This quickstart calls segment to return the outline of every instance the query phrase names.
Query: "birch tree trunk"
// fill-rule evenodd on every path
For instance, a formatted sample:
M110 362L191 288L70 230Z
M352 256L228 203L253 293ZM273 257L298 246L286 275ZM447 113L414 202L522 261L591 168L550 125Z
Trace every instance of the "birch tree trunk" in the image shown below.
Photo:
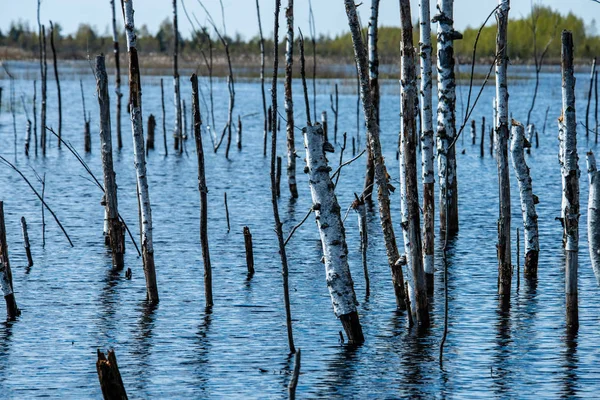
M327 284L331 298L335 315L340 318L349 342L354 343L364 343L364 338L356 307L357 303L348 261L348 251L345 236L345 230L341 219L340 208L329 173L331 169L327 164L324 148L325 141L323 129L319 123L314 126L308 125L303 131L309 182L316 220L320 235L323 251Z
M496 12L498 24L498 31L496 39L496 48L497 58L495 70L496 76L496 105L498 114L496 127L497 137L497 157L499 188L499 208L497 252L498 256L498 292L504 304L508 304L510 300L512 270L511 257L511 237L510 232L511 228L510 186L508 164L508 105L507 72L508 59L507 54L507 37L509 0L499 0L500 6Z
M592 61L591 73L590 80L587 103L585 118L586 138L588 138L590 130L589 121L589 114L591 102L592 92L593 86L596 67L596 57L594 57Z
M110 104L108 90L108 80L105 65L105 61L104 56L96 56L95 63L95 73L97 85L97 92L100 114L99 118L100 122L100 139L102 163L103 168L105 196L105 214L107 221L108 229L107 231L112 252L112 262L114 270L119 270L124 267L123 254L123 232L121 223L119 219L116 178L113 167L110 110Z
M286 38L286 52L285 85L285 107L287 123L286 125L287 141L287 173L290 192L292 198L298 198L296 178L296 155L294 133L294 115L292 95L293 50L294 42L294 34L293 30L294 16L294 11L293 0L288 0L288 6L286 10L287 31Z
M115 84L116 106L116 125L117 146L119 150L122 148L121 121L121 103L123 95L121 91L120 55L116 17L114 0L110 0L112 15L113 48L115 59Z
M420 0L420 63L421 79L420 83L421 129L421 155L423 190L423 214L424 218L423 231L423 256L426 281L428 293L433 293L434 283L434 259L435 233L434 229L435 217L434 185L435 181L434 168L435 157L434 150L434 138L432 110L432 54L430 12L430 0Z
M380 93L378 80L379 66L379 61L377 44L378 40L378 22L379 0L371 0L371 14L368 27L368 51L369 81L372 99L373 99L373 110L378 127L381 119L379 117L380 103ZM364 197L369 203L372 199L372 194L375 176L374 163L372 152L368 140L366 144L367 153L366 170L364 186Z
M266 101L266 97L264 85L265 56L265 52L264 45L265 43L263 35L260 15L259 0L256 0L256 6L258 19L259 33L259 42L260 46L261 60L260 79L262 100L264 121L263 122L263 139L264 143L263 154L266 158L267 152L267 126L268 118Z
M415 50L413 46L413 33L410 8L410 0L400 0L400 8L402 35L401 48L402 65L401 72L401 142L400 171L402 227L406 255L412 317L420 327L428 327L430 323L428 309L427 288L423 266L423 258L421 241L420 212L418 190L417 167L417 148L416 141L417 135L415 103L417 96L417 81L415 67Z
M525 256L524 273L526 277L533 279L537 278L538 257L539 253L538 218L535 208L537 201L537 197L533 194L532 187L532 181L529 168L525 160L524 151L524 147L531 147L530 142L526 141L524 135L524 129L523 125L517 122L513 121L511 143L511 151L513 167L517 177L520 195L521 210L523 215L525 246Z
M367 129L367 137L372 153L375 166L375 179L378 186L378 195L379 211L388 261L392 274L392 279L395 293L397 309L406 310L404 280L390 210L389 185L388 176L379 138L379 129L373 109L373 102L368 77L366 50L362 38L355 4L353 0L344 0L347 15L352 38L360 85L360 92Z
M565 128L564 145L564 161L563 176L565 180L565 186L563 194L563 202L565 219L564 223L566 232L566 256L565 279L566 307L566 322L568 330L577 330L579 324L578 319L578 296L577 281L578 259L578 233L579 211L579 169L578 164L575 101L575 82L573 64L573 41L571 32L564 30L562 34L562 51L561 55L562 71L562 104Z
M589 183L588 216L588 233L589 249L592 267L598 283L600 286L600 186L600 172L597 171L595 158L593 152L587 152L587 159Z
M432 22L438 22L437 41L438 41L437 54L438 81L437 136L438 168L440 194L440 230L442 234L447 231L451 234L458 232L458 203L455 148L450 146L456 134L455 108L456 108L455 78L454 65L455 67L453 40L462 39L462 35L453 29L453 6L454 0L438 0L438 6L439 14L433 17ZM444 192L448 197L447 201L441 197Z
M207 307L213 306L212 283L212 272L209 248L207 223L208 219L207 208L207 196L208 190L206 184L203 147L201 131L202 122L199 103L198 86L198 79L195 73L191 75L192 94L193 129L196 146L198 167L198 186L200 194L200 238L204 268L205 303Z
M181 154L183 149L182 136L182 115L181 104L180 81L178 70L178 50L179 40L177 17L177 0L172 0L173 12L173 25L174 41L173 64L174 99L175 118L174 137L174 150L179 150Z
M58 70L56 50L54 40L54 26L51 20L50 23L50 28L51 26L50 35L50 40L51 48L53 55L53 62L54 72L57 89L58 111L58 148L61 148L62 126L62 105L61 90Z
M130 109L132 128L134 159L136 174L141 222L142 254L146 281L147 299L150 303L158 303L159 299L156 279L152 233L152 217L146 168L143 133L142 110L142 96L139 64L137 51L134 18L133 0L121 0L125 22L125 26L129 63L129 73Z

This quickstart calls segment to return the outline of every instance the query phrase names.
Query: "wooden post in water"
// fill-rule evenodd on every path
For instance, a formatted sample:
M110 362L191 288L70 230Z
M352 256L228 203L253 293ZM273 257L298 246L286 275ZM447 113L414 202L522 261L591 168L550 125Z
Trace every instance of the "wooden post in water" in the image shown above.
M91 141L90 122L90 118L86 116L85 98L82 80L80 80L80 84L82 103L84 123L84 149L86 153L91 151Z
M499 207L497 252L498 258L498 292L504 305L509 304L510 300L512 268L511 257L511 222L510 189L508 162L508 113L507 66L508 66L507 45L509 0L499 0L499 7L496 12L498 24L498 31L496 39L496 50L497 54L496 69L496 104L498 115L496 122L497 144L497 152L496 156L498 168L499 190Z
M338 84L336 82L334 91L335 95L335 99L334 101L334 96L330 94L330 97L331 109L334 116L334 143L337 143L338 122L339 106Z
M150 114L147 124L146 150L147 155L150 149L154 149L154 144L155 134L156 122L155 118L153 114Z
M54 40L54 26L51 20L50 22L50 42L53 55L53 64L56 83L57 88L58 106L58 148L62 147L61 146L62 120L62 107L61 90L58 70L57 63L57 58L55 45Z
M350 27L358 73L363 110L366 122L368 143L370 144L375 167L375 175L378 191L379 212L388 262L392 272L392 279L395 293L397 309L406 310L404 280L401 266L399 262L400 258L395 236L391 215L390 207L389 182L384 159L382 155L381 144L379 138L379 128L373 110L373 102L367 72L367 56L362 37L354 0L344 0L346 12Z
M435 182L434 162L435 163L433 120L432 109L432 57L430 5L429 0L420 0L420 38L419 42L420 48L420 69L421 73L420 88L421 134L420 138L423 188L423 259L427 289L429 293L433 294L434 284L435 212L434 188Z
M598 283L600 286L600 173L597 169L594 153L590 151L587 154L587 165L589 181L588 216L588 233L589 249L592 267Z
M212 285L212 273L209 248L207 221L208 223L207 202L207 196L208 190L206 184L203 147L201 131L202 122L199 103L198 84L198 79L195 73L191 75L192 95L193 129L196 147L198 167L198 185L200 196L200 238L204 270L205 301L207 307L213 306Z
M476 143L477 136L476 133L476 123L474 119L471 122L471 132L472 145L475 145Z
M282 164L282 159L279 155L277 158L276 182L277 193L277 197L280 197L280 192Z
M40 122L41 144L43 157L46 155L46 122L47 100L47 72L46 41L45 26L41 24L41 43L42 59L41 61L43 66L42 70L43 72L41 78L42 82L41 89L41 117Z
M14 320L20 314L20 310L18 309L13 289L13 284L8 252L8 246L6 238L6 233L4 217L3 201L0 201L0 286L6 303L7 313L7 320Z
M288 387L288 400L295 400L296 396L296 390L299 378L300 371L301 365L301 349L299 348L295 355L294 360L294 367L292 375Z
M317 124L313 126L309 125L303 130L306 153L307 169L315 216L320 235L326 272L327 282L335 314L341 321L349 341L358 344L364 342L364 338L356 307L357 303L348 261L348 252L340 209L329 172L332 168L328 167L324 149L325 139L323 130L321 125Z
M566 241L565 291L566 295L566 321L567 329L571 331L577 331L579 325L578 316L578 290L577 286L578 252L579 194L579 173L577 147L577 125L575 105L575 81L573 63L573 37L570 31L564 30L561 37L562 41L561 63L562 69L562 102L565 132L564 137L564 163L562 174L565 184L563 195L563 201L565 221Z
M266 99L266 95L264 85L265 55L264 43L265 45L262 29L261 19L260 15L259 0L256 0L256 7L258 20L259 34L259 41L261 57L260 79L261 93L262 97L263 115L263 130L264 128L263 137L264 144L263 151L263 156L266 157L267 153L268 115L267 110Z
M412 307L410 311L418 326L426 328L430 325L427 294L427 287L423 265L423 260L417 173L417 139L416 110L414 106L417 96L417 80L415 68L415 50L413 46L413 29L411 19L410 0L400 0L400 8L402 35L401 46L402 67L401 72L401 102L402 106L401 127L400 187L402 227L407 264L407 270L413 278L408 280Z
M110 104L108 90L108 80L105 65L105 59L103 55L96 56L95 63L95 72L97 87L97 91L100 114L100 143L103 171L105 195L105 213L107 220L108 229L107 234L112 253L112 259L113 269L120 270L124 267L123 253L124 253L123 245L124 241L122 225L119 219L117 193L116 177L113 166Z
M484 148L485 128L485 116L483 116L482 119L480 139L480 157L483 158L484 158L484 152L485 154Z
M106 357L98 348L97 355L98 359L96 364L97 372L103 396L105 400L126 400L128 399L117 363L116 356L113 350L109 350Z
M32 104L33 112L33 135L35 151L35 155L37 158L38 152L38 147L37 124L37 99L36 101L37 95L37 82L35 79L33 82L33 97L32 101L33 105Z
M228 206L227 197L227 192L224 192L224 204L226 217L227 229L227 233L231 232L230 231L230 222Z
M327 143L329 142L328 131L327 112L326 111L322 111L321 116L321 125L324 133L325 143Z
M596 57L594 57L592 61L591 73L590 78L590 82L588 94L586 112L585 116L585 120L586 138L590 137L589 136L590 129L589 122L589 114L591 102L592 92L593 86L596 67Z
M251 276L255 273L254 267L253 246L252 239L252 235L250 231L249 227L245 226L243 229L244 240L245 244L245 250L247 266L249 276Z
M284 105L287 121L286 125L287 153L287 172L288 182L291 198L298 198L296 178L296 157L294 127L294 110L292 96L293 49L294 45L294 30L293 26L294 20L294 11L293 0L288 0L288 6L285 11L287 25L286 42L286 49L285 58L286 62L285 69L285 79L284 83L285 93Z
M242 122L241 117L242 116L238 115L237 135L237 146L238 150L241 150L242 148Z
M523 125L513 120L511 132L512 134L510 146L513 167L517 178L520 195L521 209L523 217L525 245L525 256L524 273L525 277L532 279L537 279L537 273L539 249L538 224L538 217L535 208L537 201L537 196L534 195L532 189L532 181L529 168L525 160L524 152L524 148L531 147L531 143L525 139Z
M164 93L164 89L163 80L162 77L160 82L161 90L161 99L162 117L163 139L163 144L165 152L165 156L168 156L167 134L166 131L166 114L165 110Z
M31 130L32 124L30 119L27 119L26 129L26 133L25 144L24 143L25 149L25 154L28 158L29 157L29 153L31 136Z
M26 252L26 256L28 261L28 267L32 267L34 264L32 257L28 234L27 225L24 215L23 217L22 215L21 220L22 233L24 246Z
M142 104L141 82L136 40L134 17L133 0L121 0L125 22L129 63L129 79L130 103L133 142L134 162L139 193L139 207L141 220L142 254L146 281L147 299L152 304L158 303L159 299L154 260L154 253L152 235L152 217L147 176L143 137Z
M452 234L457 233L459 228L458 219L458 200L455 146L450 146L456 136L456 117L455 113L456 103L455 63L454 52L454 40L462 39L462 34L454 30L453 13L454 0L438 0L438 14L432 18L432 22L438 23L437 42L438 96L437 118L438 122L437 129L437 152L439 183L439 204L440 232ZM446 194L449 199L443 199L442 194Z
M273 69L271 89L271 105L272 109L271 118L271 141L270 170L271 198L274 220L274 224L277 237L282 269L284 304L286 315L286 323L289 349L291 353L295 353L295 347L293 337L291 309L289 291L288 264L287 255L283 237L282 224L280 220L277 198L276 166L277 150L277 137L275 120L277 116L277 84L278 68L279 64L278 59L278 45L279 17L281 4L281 0L275 0L275 10L273 44Z

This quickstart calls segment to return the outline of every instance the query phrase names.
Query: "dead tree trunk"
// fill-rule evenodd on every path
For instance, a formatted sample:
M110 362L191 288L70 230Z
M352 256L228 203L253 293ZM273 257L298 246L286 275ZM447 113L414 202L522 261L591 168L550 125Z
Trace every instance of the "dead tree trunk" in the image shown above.
M98 348L97 353L98 359L96 365L99 380L104 399L107 400L126 400L128 399L119 370L115 354L113 350L109 350L106 357Z
M509 179L508 158L508 107L507 72L508 61L507 52L507 34L508 22L509 0L499 0L500 6L497 11L498 31L496 39L496 51L497 55L496 68L496 104L498 115L496 123L497 143L497 157L499 188L499 208L497 252L498 256L498 292L504 304L508 304L510 299L512 268L511 259L511 227L510 186Z
M264 84L265 56L265 52L264 45L265 43L262 30L261 18L260 15L259 0L256 0L257 18L258 16L259 35L260 39L259 42L260 46L261 60L260 79L262 100L263 110L263 118L264 116L263 125L264 132L263 137L264 144L263 151L263 156L266 157L267 153L267 137L268 129L267 125L268 117L266 101L266 96Z
M328 137L328 130L327 113L326 111L322 111L321 116L321 125L324 133L325 143L327 143L329 142Z
M589 123L589 114L591 102L592 92L593 86L596 67L596 57L594 57L592 61L592 63L590 81L586 111L585 117L586 139L589 135L590 128Z
M41 27L42 51L43 73L41 78L42 80L42 87L41 112L41 120L40 118L41 126L40 125L41 133L41 141L42 153L45 157L46 151L46 122L47 88L47 73L46 50L46 42L45 27L43 24Z
M325 140L322 126L318 124L314 126L307 126L304 130L304 144L306 151L307 170L317 225L318 225L323 251L327 282L335 314L341 321L350 343L363 343L364 339L356 307L357 303L348 261L348 251L345 236L345 231L341 217L340 209L330 176L324 149Z
M129 63L129 73L130 109L132 128L134 159L139 197L138 195L141 221L142 253L148 301L154 304L159 301L154 260L154 253L152 235L152 217L146 168L143 135L142 108L142 98L140 74L134 20L133 0L121 0L125 22Z
M182 119L180 85L180 79L178 71L178 57L179 37L177 19L177 0L172 0L173 12L173 27L174 39L173 62L173 72L174 94L174 108L175 112L174 131L173 135L174 137L174 150L181 152L183 144L182 143Z
M33 98L32 102L33 102L32 106L33 110L33 134L35 150L35 155L37 158L38 152L38 147L37 124L37 82L35 79L33 82Z
M285 75L285 103L284 101L287 122L286 126L287 148L287 173L290 192L292 198L298 198L296 178L296 154L294 132L294 115L292 95L293 50L294 44L294 34L293 30L294 14L293 0L288 0L288 6L285 11L287 24L286 45L286 52L285 56L286 60Z
M454 0L438 0L438 14L433 17L432 22L438 22L437 42L438 95L437 122L437 144L440 197L439 201L440 231L443 235L447 230L449 235L458 232L458 201L456 167L455 147L450 145L453 141L456 134L456 93L454 47L453 40L462 39L462 35L453 29L453 8ZM445 193L448 197L447 201L441 195Z
M21 222L23 241L29 268L33 266L34 264L32 257L31 249L29 241L27 225L25 218L26 217L21 217Z
M331 109L334 116L334 143L337 143L338 121L339 106L338 85L336 82L334 91L335 95L335 99L334 101L334 96L330 94L330 97Z
M7 320L14 320L20 314L20 310L18 309L13 289L13 284L8 252L8 246L6 238L6 232L4 218L3 201L0 201L0 286L6 303L7 313Z
M476 124L475 120L472 120L471 123L471 132L472 145L475 145L476 143L477 136L476 135Z
M154 149L154 144L155 134L156 122L155 118L153 114L150 114L147 124L146 150L147 155L150 149Z
M535 208L537 201L537 196L534 195L532 189L532 181L529 168L525 160L524 152L524 148L531 146L530 142L525 139L523 125L513 120L512 130L511 147L510 145L513 167L516 174L519 188L520 196L521 209L523 217L525 244L525 256L524 273L527 278L533 279L537 278L538 257L539 253L538 218Z
M166 135L166 121L164 95L164 89L163 80L161 77L161 100L162 114L163 136L163 143L165 152L165 156L168 156L167 133Z
M379 60L377 44L378 40L378 22L379 0L371 0L371 15L369 20L368 31L369 82L371 94L373 101L373 110L378 127L381 119L379 117L380 103L380 93L378 80L379 68ZM366 146L367 150L366 169L364 187L364 194L366 201L371 202L375 176L373 157L368 140ZM358 120L358 111L357 118Z
M50 23L50 28L51 26L50 35L50 39L51 47L53 55L53 64L56 83L57 87L58 109L58 148L62 147L61 146L62 120L62 107L61 90L58 70L57 63L57 58L55 45L54 40L54 26L51 20Z
M27 119L26 131L25 148L25 154L28 158L29 156L29 152L31 136L31 126L32 124L30 119Z
M587 152L587 162L589 182L588 217L588 233L589 249L592 267L593 270L598 283L600 286L600 185L600 174L597 170L595 158L593 152Z
M207 307L213 306L212 285L212 271L210 258L207 225L208 221L207 204L207 196L208 190L206 185L203 144L202 142L201 129L202 122L199 103L198 86L198 77L193 73L191 78L192 90L193 127L196 146L198 169L198 186L200 194L200 238L204 268L205 303Z
M121 121L121 103L123 94L121 90L120 56L120 53L115 9L114 0L110 0L112 12L112 21L113 43L113 50L115 58L115 84L116 106L116 121L115 128L116 126L117 146L119 150L122 148ZM162 78L161 80L161 89L162 87Z
M352 207L356 212L358 216L358 223L360 238L360 246L363 269L365 281L365 296L368 297L370 296L370 282L368 270L367 256L368 242L367 219L366 210L366 206L365 201L363 196L359 197L355 195L357 199L353 202Z
M242 148L242 124L241 117L242 116L238 115L237 134L237 146L238 150L241 150Z
M253 246L252 239L252 235L250 231L249 227L245 226L243 229L244 240L245 244L245 250L248 273L248 276L251 277L255 273L254 267Z
M401 144L400 171L402 226L407 264L407 270L413 279L408 279L412 307L410 311L420 327L428 327L430 323L428 309L427 288L423 266L423 257L421 241L420 210L419 204L417 170L417 137L416 114L414 105L417 97L417 81L415 67L415 50L413 46L413 31L411 19L410 0L400 0L401 27L402 31L401 52L402 61L401 76Z
M84 124L84 149L86 153L91 151L91 140L90 123L90 119L87 115L85 103L85 99L83 85L82 80L80 80L80 85L82 104Z
M119 219L117 193L116 176L113 167L111 126L110 115L110 104L108 90L108 80L105 65L105 61L104 56L96 56L95 73L97 84L98 101L100 112L100 139L102 163L103 168L105 196L105 207L108 226L108 236L112 253L112 261L114 270L120 270L124 267L123 252L124 254L123 244L124 240L122 226Z
M485 117L482 117L481 131L480 146L480 157L483 158L484 156L484 148L485 128Z
M577 125L575 105L575 81L573 63L573 40L571 31L563 30L562 35L562 50L561 54L562 74L562 104L565 129L564 158L564 165L562 173L565 183L563 198L565 220L566 240L565 292L566 296L566 321L567 329L575 331L578 329L578 290L577 286L578 252L579 194L579 173L577 147L577 136L576 129Z
M423 231L423 259L428 293L433 293L434 283L435 214L434 186L435 182L434 161L435 163L433 121L432 112L432 54L430 14L430 4L428 0L420 0L420 58L421 84L420 88L421 124L421 149L423 192L423 216L424 220Z
M284 295L284 305L286 313L286 322L289 348L291 353L295 353L295 349L293 337L291 311L289 292L288 275L288 263L282 228L282 224L280 220L277 199L276 175L277 141L276 125L277 111L277 85L278 61L278 37L279 25L278 20L280 12L281 0L275 0L275 4L273 62L273 70L271 90L272 109L270 170L271 196L274 218L275 229L277 237L282 266L283 289Z
M375 176L378 187L378 195L379 211L388 261L390 267L392 271L392 279L394 287L397 307L401 310L406 309L405 298L404 280L401 266L399 262L400 258L391 217L389 192L390 186L379 139L379 128L373 110L373 102L367 72L367 56L361 33L355 4L353 0L344 0L352 38L360 85L360 92L367 129L367 136L375 165Z

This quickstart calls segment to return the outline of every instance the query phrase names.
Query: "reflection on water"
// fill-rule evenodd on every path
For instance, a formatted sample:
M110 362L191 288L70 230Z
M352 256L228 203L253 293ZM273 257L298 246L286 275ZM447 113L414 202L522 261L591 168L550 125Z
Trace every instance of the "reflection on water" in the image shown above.
M101 195L71 154L57 148L54 140L46 158L23 157L25 115L17 108L18 143L17 166L32 178L31 168L47 175L46 198L75 242L70 249L53 221L46 218L46 248L42 250L40 203L17 175L4 169L0 176L0 198L3 202L17 301L23 313L17 322L0 324L0 393L9 398L52 397L97 398L101 396L94 367L96 349L114 348L129 395L138 398L285 398L293 359L288 353L279 256L273 223L268 159L262 156L263 136L261 92L256 83L242 81L236 85L236 112L244 117L244 148L225 161L223 153L206 152L209 230L215 307L204 310L203 266L199 240L199 202L194 142L187 141L187 155L163 154L161 141L148 158L148 173L153 215L157 278L161 301L158 307L147 306L142 263L129 241L124 266L132 269L132 280L111 272L111 257L103 243ZM312 215L287 244L294 338L303 355L298 398L462 398L474 393L482 397L563 396L593 395L600 387L597 378L598 290L588 260L585 234L582 229L579 275L580 329L577 337L564 336L564 275L560 225L553 219L560 214L561 185L555 128L548 128L528 158L538 203L541 248L538 281L523 280L517 293L515 276L510 308L500 307L497 292L496 228L497 212L497 165L492 157L479 158L479 147L457 141L460 229L448 247L449 331L444 353L444 371L439 368L438 352L444 321L444 286L440 236L436 238L435 290L430 299L432 328L423 332L408 327L405 312L397 313L376 203L368 209L369 246L367 254L372 294L366 299L356 214L350 213L345 223L349 257L366 343L360 348L339 344L340 323L333 314L321 260L322 248ZM83 70L63 70L63 136L83 153L83 128L77 71L84 81L84 94L92 115L93 153L82 155L96 176L101 177L95 85L86 63ZM137 238L137 207L130 124L123 113L123 149L114 156L121 214ZM395 158L399 130L397 82L383 82L381 140L391 179L397 187L398 167ZM303 218L312 203L306 175L302 173L304 155L301 133L296 132L298 198L291 201L284 172L279 203L285 234ZM553 119L560 114L560 73L544 73L532 122L541 127L547 106ZM344 168L336 192L343 213L363 187L364 157ZM341 82L339 132L348 132L348 150L355 131L356 105L355 81ZM142 77L144 116L161 116L160 77ZM511 111L515 120L526 117L519 104L529 100L533 81L511 82ZM37 72L37 63L21 63L12 67L17 76L16 89L31 106L30 79ZM224 79L215 81L215 119L219 133L227 115L228 88ZM5 108L0 117L0 153L12 160L12 120ZM256 275L248 280L242 226L249 226L253 236ZM35 265L28 271L20 233L20 216L26 216ZM472 118L490 120L493 87L487 87ZM316 99L320 109L327 109L335 81L321 81ZM512 232L522 224L516 179L512 179ZM48 126L57 125L54 83L48 85ZM399 201L398 190L391 197L392 215L401 248ZM226 190L232 229L227 233L222 202ZM581 179L581 209L586 208L588 180ZM283 126L278 139L278 155L286 154ZM300 85L294 86L295 104L303 104ZM173 106L166 107L168 131L172 128ZM190 93L188 79L182 79L182 96ZM580 155L594 143L579 142ZM339 157L337 152L329 158L335 170ZM297 121L303 120L304 109L297 106ZM586 84L588 76L580 75L578 85ZM586 104L581 90L576 104ZM0 74L0 86L10 86ZM205 95L207 81L200 79ZM205 148L211 142L205 132Z

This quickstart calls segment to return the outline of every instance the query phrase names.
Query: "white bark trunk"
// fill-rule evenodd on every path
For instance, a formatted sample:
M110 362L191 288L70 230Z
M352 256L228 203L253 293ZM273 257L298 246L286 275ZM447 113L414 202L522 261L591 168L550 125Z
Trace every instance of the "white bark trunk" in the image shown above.
M525 144L524 131L524 127L520 124L513 121L511 143L511 152L514 169L517 177L520 195L520 200L524 226L525 250L525 275L535 277L537 274L537 265L539 250L538 223L538 217L535 208L535 203L532 188L532 181L529 168L525 160L524 153Z
M440 203L440 231L444 233L447 229L449 233L458 231L456 168L455 150L448 148L456 135L455 117L456 97L455 89L456 85L454 67L455 63L453 43L454 39L461 38L460 34L453 29L453 6L454 0L438 0L438 6L439 14L434 17L434 22L438 22L437 40L438 44L437 64L438 72L437 141ZM443 198L445 193L448 199Z
M434 223L435 219L434 185L435 180L434 165L435 160L434 147L434 137L432 111L432 47L431 40L430 7L429 0L420 0L420 63L421 77L420 92L421 122L421 157L424 200L423 206L424 222L423 247L424 269L428 277L428 291L432 291L434 268Z
M357 302L352 279L348 262L348 251L345 236L345 231L341 217L340 209L329 173L331 169L327 164L324 149L325 140L321 125L307 126L304 131L304 142L311 194L314 206L316 220L319 230L323 251L327 284L331 298L335 315L341 317L349 314L356 313Z
M592 267L593 270L598 283L600 286L600 185L600 172L597 171L595 158L593 152L587 152L587 159L589 183L588 214L588 233L589 249Z
M154 264L154 258L152 234L152 217L147 176L144 146L142 114L142 102L139 63L137 56L136 40L134 20L133 0L123 0L125 20L125 26L130 65L129 70L129 78L131 102L130 107L132 130L134 161L136 173L141 221L141 236L148 300L153 303L158 303L158 294Z
M286 56L285 96L284 108L285 107L287 121L286 126L287 150L287 174L289 187L292 198L298 198L296 175L296 158L294 126L294 115L292 95L293 52L294 42L294 34L293 30L294 14L293 0L288 0L288 6L286 10L287 31L286 38Z

